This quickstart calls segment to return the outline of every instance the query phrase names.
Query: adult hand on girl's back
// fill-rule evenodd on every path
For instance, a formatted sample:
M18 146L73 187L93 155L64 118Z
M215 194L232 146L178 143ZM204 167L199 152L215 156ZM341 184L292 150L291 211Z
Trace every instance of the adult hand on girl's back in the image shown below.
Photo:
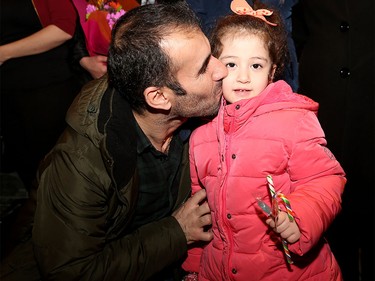
M197 241L209 241L213 239L213 233L210 231L206 231L206 227L212 224L211 218L210 209L207 202L205 201L206 197L206 191L203 189L197 192L190 198L178 209L172 214L176 219L179 223L186 237L187 245Z

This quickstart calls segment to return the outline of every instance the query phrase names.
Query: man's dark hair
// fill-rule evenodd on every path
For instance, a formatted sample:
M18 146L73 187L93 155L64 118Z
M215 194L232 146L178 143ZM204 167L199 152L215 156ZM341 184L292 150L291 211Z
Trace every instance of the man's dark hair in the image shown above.
M190 33L199 30L199 22L193 11L189 8L185 2L179 2L174 4L159 4L140 6L128 12L117 21L112 32L112 39L109 50L108 61L108 72L110 85L116 89L121 95L127 99L133 109L141 114L146 107L146 103L142 92L148 87L153 86L161 87L165 86L171 88L178 95L185 95L185 91L174 76L178 66L174 65L170 58L160 44L164 38L174 33L179 32Z

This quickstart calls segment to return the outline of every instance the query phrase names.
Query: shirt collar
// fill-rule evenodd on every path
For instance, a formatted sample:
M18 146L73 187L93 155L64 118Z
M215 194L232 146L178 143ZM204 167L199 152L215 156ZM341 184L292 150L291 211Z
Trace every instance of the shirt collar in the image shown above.
M135 128L136 126L137 142L137 153L140 154L153 147L151 143L147 137L142 130L137 122L135 122L136 124Z

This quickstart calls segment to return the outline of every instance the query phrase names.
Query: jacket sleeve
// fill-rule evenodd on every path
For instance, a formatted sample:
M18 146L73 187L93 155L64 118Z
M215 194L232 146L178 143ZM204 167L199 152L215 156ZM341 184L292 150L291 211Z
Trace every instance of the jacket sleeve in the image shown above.
M81 66L80 61L83 57L88 57L90 56L87 49L85 35L81 25L80 25L77 20L76 30L73 37L72 42L72 54L70 63L71 63L72 68L83 82L84 83L86 83L92 80L93 78L89 72Z
M55 147L49 164L41 175L38 191L38 201L33 232L34 250L43 278L47 280L146 280L152 275L182 258L187 250L186 238L175 217L167 217L161 220L143 226L131 233L120 233L114 226L119 225L122 219L117 213L121 214L123 208L127 208L128 204L119 204L119 209L115 210L113 214L108 214L111 203L108 199L119 200L117 196L110 196L112 191L105 187L110 185L110 178L99 173L105 169L99 155L89 161L84 155L100 152L92 150L89 145L66 148L67 143L61 143Z
M194 243L193 242L188 249L188 255L183 264L182 263L182 267L185 271L190 272L199 272L200 262L201 257L203 249L202 247L198 246ZM194 149L194 144L193 144L195 133L194 135L194 131L190 139L189 157L190 165L190 172L192 187L192 195L194 194L201 189L199 182L197 171L195 166Z
M290 245L289 249L298 254L302 255L308 251L317 244L336 216L341 210L341 198L346 180L344 171L334 156L326 146L326 141L324 137L324 133L314 113L310 112L301 119L299 123L295 128L296 141L292 145L288 168L292 184L291 193L287 196L295 213L295 217L302 235L299 242Z

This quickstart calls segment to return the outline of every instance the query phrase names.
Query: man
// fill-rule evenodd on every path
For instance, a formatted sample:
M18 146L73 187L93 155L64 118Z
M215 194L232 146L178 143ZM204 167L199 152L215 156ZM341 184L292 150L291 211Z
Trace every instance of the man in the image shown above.
M217 113L221 96L221 80L227 73L225 67L212 56L208 40L200 29L193 12L183 2L175 5L146 5L129 11L116 23L108 58L108 76L90 83L84 88L71 107L67 115L68 127L41 166L33 234L34 250L43 278L57 280L163 280L170 277L163 274L162 270L180 261L186 253L187 245L197 241L210 241L213 235L204 228L212 222L207 203L202 203L206 196L204 190L189 199L190 187L187 148L187 131L180 128L191 116L211 116Z

